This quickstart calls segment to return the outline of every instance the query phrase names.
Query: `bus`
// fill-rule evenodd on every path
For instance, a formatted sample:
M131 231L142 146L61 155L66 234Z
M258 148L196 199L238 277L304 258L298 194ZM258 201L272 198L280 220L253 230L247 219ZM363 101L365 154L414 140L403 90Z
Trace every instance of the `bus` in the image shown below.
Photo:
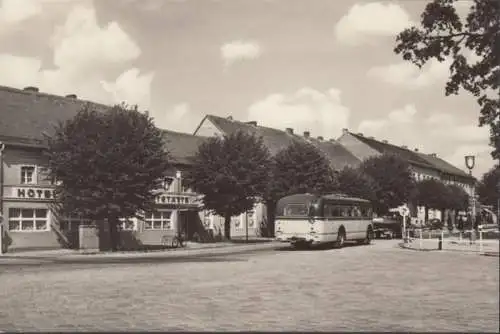
M341 248L346 241L355 241L359 243L369 244L373 238L372 209L370 201L364 199L351 197L341 194L317 195L306 193L287 196L277 201L275 227L275 240L283 242L289 242L294 247L317 245L327 243L334 243L336 247Z

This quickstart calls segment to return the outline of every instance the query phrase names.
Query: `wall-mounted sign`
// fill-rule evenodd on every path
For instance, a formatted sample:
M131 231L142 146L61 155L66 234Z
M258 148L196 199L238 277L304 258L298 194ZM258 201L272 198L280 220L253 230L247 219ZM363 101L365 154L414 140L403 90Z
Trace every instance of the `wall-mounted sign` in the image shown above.
M186 196L163 195L162 195L158 195L157 197L156 195L155 202L158 204L195 204L193 200L195 199L194 197Z
M11 197L21 199L30 199L53 200L55 197L55 193L54 189L40 188L16 187L12 187Z

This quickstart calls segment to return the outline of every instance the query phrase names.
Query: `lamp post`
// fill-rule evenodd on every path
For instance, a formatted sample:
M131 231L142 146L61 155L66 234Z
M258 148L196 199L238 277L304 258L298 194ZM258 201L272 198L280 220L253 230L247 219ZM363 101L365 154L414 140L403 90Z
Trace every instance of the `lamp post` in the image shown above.
M176 186L177 184L176 190L177 196L179 196L181 192L181 185L182 175L181 171L176 171L176 180L177 178ZM179 236L181 235L181 231L180 227L181 217L179 199L181 197L178 197L178 199L176 202L177 210L178 230ZM187 236L187 226L185 226L186 230L186 238Z
M475 186L473 185L471 190L471 194L472 202L471 200L472 206L472 218L471 216L472 226L471 228L472 230L475 224L476 207L475 190ZM469 174L472 178L472 169L474 168L475 164L475 156L473 155L467 155L469 156L465 156L465 163L466 167L469 169Z
M3 152L5 148L5 144L2 142L0 142L0 256L1 254L2 256L4 247L3 242L3 234L4 236L3 227L4 226L3 219Z

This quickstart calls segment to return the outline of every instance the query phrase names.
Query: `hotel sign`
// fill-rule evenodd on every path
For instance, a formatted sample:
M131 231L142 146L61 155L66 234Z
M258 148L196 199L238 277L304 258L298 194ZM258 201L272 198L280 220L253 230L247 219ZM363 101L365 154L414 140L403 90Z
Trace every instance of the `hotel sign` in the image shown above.
M185 205L197 205L195 196L170 195L165 194L161 194L156 196L155 201L156 204L166 204Z
M11 187L11 198L21 199L34 200L51 200L55 199L55 193L54 189L46 188L40 188L18 187Z

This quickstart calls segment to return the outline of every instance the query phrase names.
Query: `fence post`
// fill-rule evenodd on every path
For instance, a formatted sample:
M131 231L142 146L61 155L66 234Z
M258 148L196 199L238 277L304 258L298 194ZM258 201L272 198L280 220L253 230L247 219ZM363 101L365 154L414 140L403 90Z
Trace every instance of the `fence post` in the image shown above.
M422 230L420 227L419 232L419 249L423 248L422 247Z
M444 233L442 230L441 233L439 237L438 249L441 250L443 250Z
M479 251L482 252L483 250L482 229L482 225L480 225L478 226L479 236Z

